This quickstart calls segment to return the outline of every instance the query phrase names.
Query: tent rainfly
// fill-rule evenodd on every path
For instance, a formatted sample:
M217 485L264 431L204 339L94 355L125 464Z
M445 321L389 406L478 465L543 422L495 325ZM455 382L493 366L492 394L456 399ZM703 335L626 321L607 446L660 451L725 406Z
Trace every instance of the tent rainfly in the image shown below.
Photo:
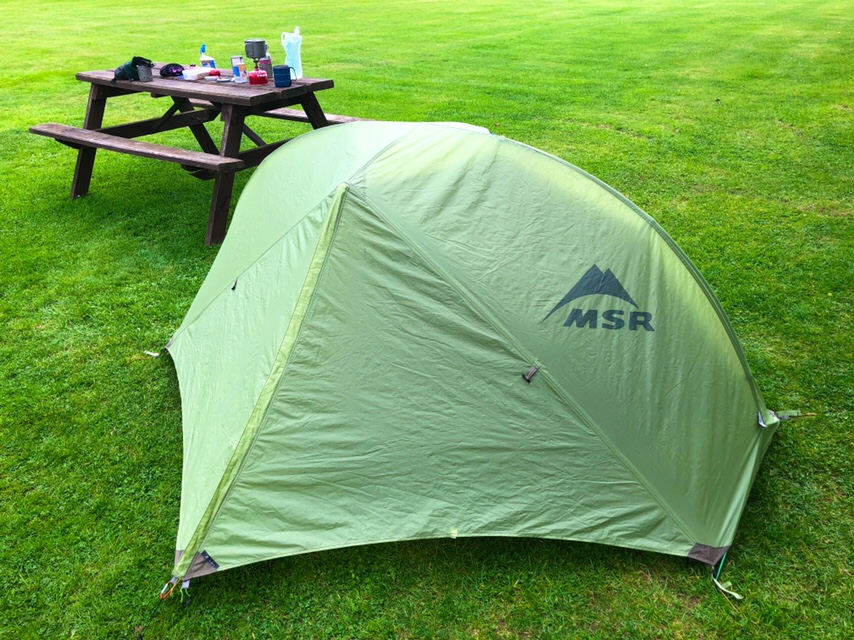
M779 419L764 404L729 320L698 270L653 219L601 181L556 157L477 128L448 124L358 122L313 131L290 142L262 163L243 190L227 237L186 317L168 345L177 370L183 406L184 464L174 578L190 578L267 559L353 545L430 538L477 536L524 536L591 542L685 556L714 566L730 546L752 484Z

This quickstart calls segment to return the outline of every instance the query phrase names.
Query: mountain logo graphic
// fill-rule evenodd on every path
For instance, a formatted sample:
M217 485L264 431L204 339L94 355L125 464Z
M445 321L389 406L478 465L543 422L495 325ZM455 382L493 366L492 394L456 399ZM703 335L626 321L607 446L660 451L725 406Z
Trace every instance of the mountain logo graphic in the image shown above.
M566 294L545 317L543 321L572 302L584 297L595 294L613 297L623 301L638 309L637 304L610 269L603 272L595 263ZM564 326L570 326L595 328L599 326L599 310L584 310L577 308L572 308ZM601 328L608 329L621 329L626 326L625 310L617 309L607 309L600 314L603 321ZM628 317L628 328L633 331L643 327L647 331L654 331L651 322L653 314L643 311L631 311Z
M549 313L544 320L572 301L587 295L599 294L612 296L627 302L637 308L637 305L609 268L604 273L595 263L570 290L564 297Z

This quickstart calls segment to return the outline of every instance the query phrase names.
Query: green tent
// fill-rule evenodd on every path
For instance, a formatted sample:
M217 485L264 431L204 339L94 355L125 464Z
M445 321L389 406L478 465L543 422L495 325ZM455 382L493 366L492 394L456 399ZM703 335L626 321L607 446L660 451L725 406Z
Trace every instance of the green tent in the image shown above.
M184 465L175 577L184 579L267 559L352 545L429 538L480 536L526 536L592 542L685 556L715 565L732 543L745 500L779 419L764 406L732 327L706 282L685 255L651 218L599 180L553 156L474 127L445 124L360 122L317 130L291 141L260 165L240 197L228 235L189 312L168 346L176 366L183 403Z

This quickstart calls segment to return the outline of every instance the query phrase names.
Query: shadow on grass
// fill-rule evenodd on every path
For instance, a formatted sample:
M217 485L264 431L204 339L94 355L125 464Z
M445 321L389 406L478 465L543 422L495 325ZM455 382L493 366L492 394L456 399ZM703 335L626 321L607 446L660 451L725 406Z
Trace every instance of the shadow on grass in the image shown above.
M159 250L169 257L185 258L188 249L193 250L203 245L214 181L199 181L176 167L169 167L154 161L113 157L100 159L88 196L73 200L67 197L71 181L71 172L66 176L68 181L56 178L60 173L53 172L47 182L38 186L44 195L35 202L31 216L50 215L55 234L77 243L105 239L128 248L132 245ZM232 213L251 171L237 175L231 206ZM207 249L206 253L215 253L216 247Z

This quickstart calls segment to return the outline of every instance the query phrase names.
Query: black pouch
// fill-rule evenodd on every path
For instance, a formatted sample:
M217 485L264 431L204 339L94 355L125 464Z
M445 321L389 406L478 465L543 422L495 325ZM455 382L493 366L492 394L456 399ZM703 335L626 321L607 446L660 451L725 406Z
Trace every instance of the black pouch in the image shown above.
M123 64L114 70L114 77L112 81L114 84L117 80L138 81L139 79L137 66L146 66L150 68L154 66L151 60L143 57L134 56L131 61Z
M184 70L183 66L177 63L169 63L164 65L160 68L160 72L161 77L168 78L176 77L181 76Z

